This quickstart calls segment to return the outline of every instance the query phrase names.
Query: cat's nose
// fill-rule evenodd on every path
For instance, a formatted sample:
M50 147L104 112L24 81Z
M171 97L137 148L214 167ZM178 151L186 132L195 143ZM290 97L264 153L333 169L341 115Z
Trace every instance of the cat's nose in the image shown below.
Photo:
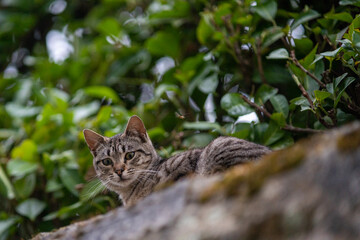
M115 170L115 171L117 174L117 175L121 176L125 169L126 168L122 167L120 168Z

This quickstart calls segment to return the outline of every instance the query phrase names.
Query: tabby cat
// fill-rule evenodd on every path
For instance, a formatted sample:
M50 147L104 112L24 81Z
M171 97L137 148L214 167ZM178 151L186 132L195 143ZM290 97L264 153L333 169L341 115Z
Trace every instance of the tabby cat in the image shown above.
M233 137L221 137L217 138L204 148L189 150L166 159L160 157L155 150L143 124L142 120L136 116L132 116L128 122L125 132L114 136L110 138L102 136L90 130L84 130L84 134L86 142L93 156L93 163L97 176L106 187L119 195L125 205L132 205L152 192L157 185L170 181L175 181L188 174L193 173L204 175L212 174L223 170L231 166L257 159L270 151L267 147Z

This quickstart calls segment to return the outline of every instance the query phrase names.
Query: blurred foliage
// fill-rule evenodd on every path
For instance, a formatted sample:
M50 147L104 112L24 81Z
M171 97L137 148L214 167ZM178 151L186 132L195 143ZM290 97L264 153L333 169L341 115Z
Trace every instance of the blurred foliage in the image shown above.
M83 139L82 130L88 127L108 136L122 132L130 115L137 114L143 119L153 141L162 156L167 157L185 148L203 146L219 135L230 135L260 143L278 149L291 145L296 140L310 133L338 126L360 117L360 89L359 74L360 33L359 0L306 1L298 0L245 0L237 1L171 0L126 1L56 0L7 0L1 2L0 15L0 135L0 239L15 238L27 238L39 231L48 231L99 213L104 213L120 204L114 195L103 193L104 189L94 177L91 156ZM247 121L243 116L256 116L254 121Z

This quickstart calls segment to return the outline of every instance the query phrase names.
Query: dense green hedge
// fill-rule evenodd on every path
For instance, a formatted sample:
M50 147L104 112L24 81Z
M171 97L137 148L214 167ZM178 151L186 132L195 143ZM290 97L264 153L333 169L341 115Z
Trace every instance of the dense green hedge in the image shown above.
M160 154L165 157L185 148L205 145L218 135L230 135L260 143L278 149L291 145L296 140L309 134L338 126L360 117L360 89L359 74L360 33L359 0L308 1L296 0L284 1L262 0L220 1L188 0L69 1L20 0L16 1L3 1L0 12L0 136L0 238L27 237L39 231L47 231L99 213L103 213L120 204L114 195L104 193L91 168L91 157L83 138L82 129L90 128L109 136L123 131L129 116L136 114L142 117L152 139ZM253 122L239 118L245 115L252 116Z

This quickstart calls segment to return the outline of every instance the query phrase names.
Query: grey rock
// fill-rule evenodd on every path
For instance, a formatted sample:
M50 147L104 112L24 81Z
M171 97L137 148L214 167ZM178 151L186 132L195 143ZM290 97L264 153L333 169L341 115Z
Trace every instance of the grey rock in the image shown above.
M40 233L34 239L160 239L291 239L360 239L360 123L356 122L339 129L330 131L299 142L290 148L272 153L258 162L236 167L222 174L207 178L193 176L161 191L153 193L133 207L127 209L121 207L104 215L71 225L50 233Z

